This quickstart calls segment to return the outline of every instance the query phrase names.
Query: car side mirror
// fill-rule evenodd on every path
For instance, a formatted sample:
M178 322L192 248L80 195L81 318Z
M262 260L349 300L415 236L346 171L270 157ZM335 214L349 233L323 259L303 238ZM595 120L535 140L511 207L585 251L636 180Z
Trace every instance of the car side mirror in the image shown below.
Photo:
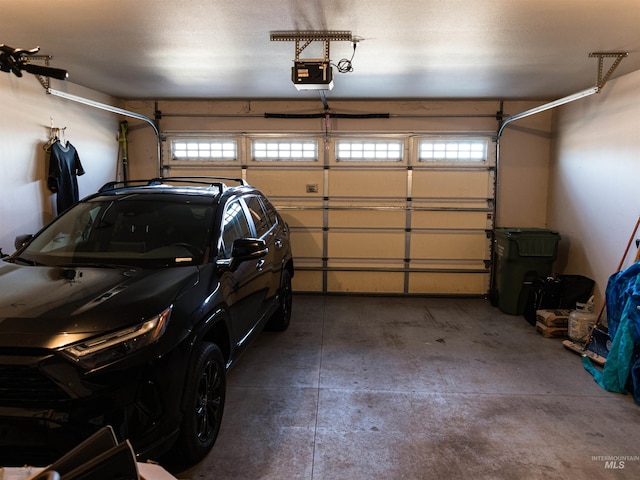
M233 242L232 249L232 257L238 261L244 261L263 257L268 253L268 249L264 240L251 238L245 238L241 239L238 239Z
M222 259L217 262L218 266L227 268L234 270L241 263L247 261L264 257L268 252L268 248L264 240L252 238L242 238L234 241L232 245L231 259Z
M16 250L18 250L28 243L33 239L33 235L31 234L24 234L22 235L16 236L15 240L14 241L14 246Z

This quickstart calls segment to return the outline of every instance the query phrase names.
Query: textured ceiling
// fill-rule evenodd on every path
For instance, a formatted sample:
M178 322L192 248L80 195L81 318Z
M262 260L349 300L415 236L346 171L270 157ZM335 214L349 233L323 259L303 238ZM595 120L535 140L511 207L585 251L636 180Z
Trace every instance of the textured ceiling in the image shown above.
M155 99L184 98L290 99L317 98L317 92L298 92L291 81L291 68L295 54L295 42L271 42L269 32L285 30L348 30L359 40L350 73L334 73L335 87L327 96L342 99L555 99L595 85L599 62L587 54L598 51L629 52L612 77L640 69L640 0L399 0L256 0L252 1L198 0L3 0L0 4L0 43L22 48L41 47L41 53L54 56L51 65L69 70L71 82L122 98ZM332 63L352 56L352 42L339 41L330 43ZM314 42L302 52L301 57L321 55L321 44Z

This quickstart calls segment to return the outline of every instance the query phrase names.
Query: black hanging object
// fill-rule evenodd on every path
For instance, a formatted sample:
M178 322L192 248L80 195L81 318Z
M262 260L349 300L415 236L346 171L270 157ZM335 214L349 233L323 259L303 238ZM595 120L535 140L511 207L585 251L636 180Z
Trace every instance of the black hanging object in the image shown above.
M22 77L22 70L32 74L64 80L69 76L67 70L32 64L28 62L30 55L34 55L39 52L40 47L36 47L30 50L14 48L4 44L0 44L0 71L13 73L18 77Z

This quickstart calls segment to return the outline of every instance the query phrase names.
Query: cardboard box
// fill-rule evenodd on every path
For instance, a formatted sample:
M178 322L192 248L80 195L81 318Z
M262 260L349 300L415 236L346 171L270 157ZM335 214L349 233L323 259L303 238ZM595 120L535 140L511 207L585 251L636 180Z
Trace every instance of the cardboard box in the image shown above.
M545 325L540 322L536 322L536 331L544 337L547 338L566 338L568 335L568 329L561 327L550 327Z
M0 467L0 480L28 480L36 476L44 468L38 467ZM159 465L139 462L137 463L140 480L177 480L176 478Z
M536 321L547 327L560 328L568 328L568 319L571 311L567 309L546 309L542 310L536 310Z

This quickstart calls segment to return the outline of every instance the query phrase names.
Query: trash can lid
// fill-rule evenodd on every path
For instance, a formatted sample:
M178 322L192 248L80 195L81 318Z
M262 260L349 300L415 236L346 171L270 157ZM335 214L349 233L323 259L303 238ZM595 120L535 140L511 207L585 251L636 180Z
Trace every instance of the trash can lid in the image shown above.
M517 254L521 257L550 257L555 260L557 253L557 243L561 238L558 232L546 229L536 228L497 228L495 231L497 236L512 244L517 245Z
M552 230L540 228L532 228L510 227L505 227L501 228L496 228L495 232L504 236L522 236L533 235L531 236L540 235L552 235L554 236L559 235L559 232Z

